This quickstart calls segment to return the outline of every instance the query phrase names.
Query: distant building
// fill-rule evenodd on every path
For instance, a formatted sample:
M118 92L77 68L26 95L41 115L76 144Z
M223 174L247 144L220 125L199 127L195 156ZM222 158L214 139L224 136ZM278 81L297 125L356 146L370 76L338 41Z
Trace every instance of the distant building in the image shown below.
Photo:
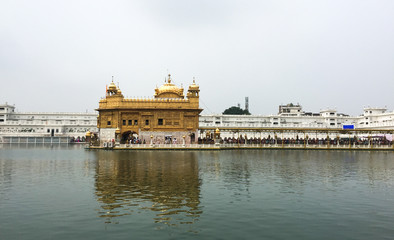
M295 105L294 105L291 103L286 105L281 105L279 106L279 110L278 115L285 116L301 116L304 112L303 113L302 108L299 104Z
M97 132L97 113L78 113L34 112L15 112L15 106L7 104L0 104L0 138L5 136L14 137L60 137L84 137L87 131L93 132Z
M334 109L328 109L322 110L318 113L304 112L301 105L288 104L286 105L280 105L278 114L274 115L229 115L217 114L201 115L200 120L199 127L230 128L238 129L242 130L242 128L287 128L333 128L342 129L344 125L354 125L355 128L360 129L394 129L394 112L387 112L387 108L364 108L363 114L359 116L350 116L346 114L339 113Z

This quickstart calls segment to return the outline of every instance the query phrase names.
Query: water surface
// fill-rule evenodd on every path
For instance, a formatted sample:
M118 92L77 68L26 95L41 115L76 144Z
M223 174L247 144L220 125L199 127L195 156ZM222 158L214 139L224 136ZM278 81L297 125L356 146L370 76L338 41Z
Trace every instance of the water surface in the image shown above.
M0 239L189 239L391 239L394 234L394 154L389 152L248 150L220 151L86 151L81 146L27 147L0 145Z

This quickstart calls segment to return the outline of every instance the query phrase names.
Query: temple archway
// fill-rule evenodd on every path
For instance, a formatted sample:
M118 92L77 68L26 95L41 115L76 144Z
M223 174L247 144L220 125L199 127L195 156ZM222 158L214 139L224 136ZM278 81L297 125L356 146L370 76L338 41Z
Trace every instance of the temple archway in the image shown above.
M122 132L121 140L121 144L123 144L134 143L138 138L138 133L137 133L133 131L127 131L123 133Z

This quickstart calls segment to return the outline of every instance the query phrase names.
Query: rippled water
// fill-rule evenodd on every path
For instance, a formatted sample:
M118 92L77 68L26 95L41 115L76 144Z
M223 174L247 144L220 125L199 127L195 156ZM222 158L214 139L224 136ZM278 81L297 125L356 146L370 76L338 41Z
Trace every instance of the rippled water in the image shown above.
M310 151L257 150L241 151L121 151L86 151L81 146L67 147L14 147L0 145L0 239L299 239L394 239L394 152Z

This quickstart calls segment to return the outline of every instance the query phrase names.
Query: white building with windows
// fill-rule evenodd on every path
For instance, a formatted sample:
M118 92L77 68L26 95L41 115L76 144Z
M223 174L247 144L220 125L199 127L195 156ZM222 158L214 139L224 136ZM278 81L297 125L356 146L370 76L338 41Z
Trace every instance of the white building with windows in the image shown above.
M278 114L274 115L229 115L217 114L201 115L199 118L199 128L231 128L236 129L249 128L327 128L342 129L344 125L353 125L355 129L394 129L394 111L389 112L386 108L364 108L363 114L356 116L350 116L346 114L339 113L334 109L327 109L323 110L318 113L304 112L301 105L286 104L288 105L280 105ZM0 104L0 143L2 137L52 137L84 137L87 131L93 132L97 132L97 113L62 113L28 112L15 112L15 106L7 104ZM223 132L221 136L226 137L232 136L231 132L225 133Z
M87 131L93 132L97 132L97 113L58 113L54 112L50 113L46 112L15 112L15 106L7 104L0 104L0 138L5 136L14 137L60 137L71 137L80 138L84 137Z
M350 116L346 114L339 113L334 109L327 109L323 110L318 113L304 112L301 105L286 104L288 105L280 105L278 114L274 115L233 115L213 114L200 116L199 122L199 127L230 128L333 128L342 129L344 125L352 125L357 129L394 129L394 111L388 112L386 108L364 108L363 114L359 116Z

